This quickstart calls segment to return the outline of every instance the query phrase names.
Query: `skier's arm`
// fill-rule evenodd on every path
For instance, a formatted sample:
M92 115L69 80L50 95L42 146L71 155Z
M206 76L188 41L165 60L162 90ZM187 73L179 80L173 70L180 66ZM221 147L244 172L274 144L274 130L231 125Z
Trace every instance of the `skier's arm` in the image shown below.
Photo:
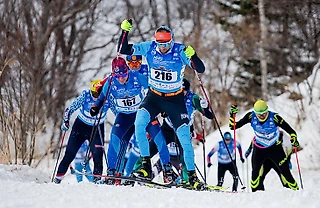
M219 144L216 144L211 150L208 154L207 159L208 164L211 163L210 159L213 154L219 150Z
M196 94L195 93L192 99L192 103L194 108L203 114L206 118L211 119L213 119L213 114L209 108L209 106L205 107L207 108L203 108L202 109L200 101L201 103L201 101L200 97Z
M253 140L252 140L248 148L245 153L245 158L246 158L250 155L254 144L253 145ZM253 137L253 139L254 139L254 138Z
M122 30L122 32L118 41L118 44L117 51L119 51L119 47L120 48L120 52L121 54L132 55L133 53L133 44L129 44L128 41L128 34L129 32ZM120 47L121 46L121 49Z
M104 103L107 99L106 96L110 96L106 94L108 93L109 94L111 85L110 81L111 82L113 78L110 79L109 80L108 78L103 86L102 91L99 96L97 100L95 102L93 106L97 107L100 111L100 109Z
M234 124L236 128L236 129L240 128L246 124L251 122L252 116L252 112L248 112L244 117L237 122L236 121L236 125L233 117L233 114L230 114L229 123L229 127L232 131L234 128Z
M295 131L279 114L275 114L273 118L277 126L281 127L284 130L290 135L291 141L292 146L298 147L299 146L299 142L297 140L297 135Z
M236 144L240 157L240 158L244 158L243 157L242 149L240 143L237 142L237 146Z
M194 53L190 58L186 55L186 49L188 50L190 46L186 47L183 45L181 45L180 52L180 56L185 64L189 65L191 68L195 70L199 73L203 73L205 71L205 67L203 62L202 61L197 55L195 51L194 51L192 47L191 47Z
M64 122L69 122L71 115L78 109L82 106L85 100L85 91L84 91L69 105L71 106L67 107L64 113L64 114L63 118Z

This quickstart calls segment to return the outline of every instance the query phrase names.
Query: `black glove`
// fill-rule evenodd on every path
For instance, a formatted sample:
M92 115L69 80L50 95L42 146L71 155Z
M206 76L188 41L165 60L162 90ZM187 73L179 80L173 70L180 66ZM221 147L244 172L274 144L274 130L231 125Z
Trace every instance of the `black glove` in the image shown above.
M299 147L300 146L298 141L296 135L290 135L292 136L291 141L291 145L294 147Z
M212 163L210 161L207 166L209 169L212 165Z
M245 161L243 157L240 158L240 159L243 164Z
M90 111L90 115L93 116L94 116L98 115L99 111L99 108L96 106L92 106L94 107L91 107Z

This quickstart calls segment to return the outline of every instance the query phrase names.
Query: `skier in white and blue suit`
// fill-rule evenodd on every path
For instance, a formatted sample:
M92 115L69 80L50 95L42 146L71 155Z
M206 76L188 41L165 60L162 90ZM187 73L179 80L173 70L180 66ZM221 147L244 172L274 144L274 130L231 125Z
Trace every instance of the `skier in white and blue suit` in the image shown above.
M129 70L124 59L119 56L112 61L113 78L107 80L103 87L102 92L95 104L90 111L91 115L96 115L101 107L105 99L109 103L110 107L116 114L115 121L110 134L110 143L107 156L108 160L108 174L113 175L117 173L122 173L124 158L129 141L134 132L134 123L137 111L145 96L144 90L148 88L148 82L147 77L141 74L137 71ZM160 149L165 141L160 128L159 122L155 119L148 124L148 131L155 142ZM167 148L165 154L162 154L161 161L162 159L163 164L169 164L170 158Z
M97 122L99 117L90 115L90 109L99 95L96 89L96 85L101 81L99 80L95 80L91 82L90 89L83 91L71 104L64 112L63 123L61 127L62 131L68 131L70 123L70 118L73 113L79 109L79 113L73 125L72 130L70 134L65 154L61 162L60 162L56 176L54 180L55 183L60 183L68 169L70 164L74 159L77 152L85 140L89 141L93 156L94 166L93 174L99 175L102 174L103 166L103 150L101 147L103 146L104 130L104 121L106 117L106 113L107 109L103 111L99 124ZM91 135L94 125L98 125L98 129L92 142L90 140Z
M219 141L209 153L207 157L208 167L210 168L212 165L210 158L215 152L218 152L218 182L217 186L222 187L224 180L225 173L227 170L232 174L234 182L233 183L232 191L236 192L237 191L238 183L238 177L236 168L233 162L235 158L236 153L234 150L234 145L235 141L232 137L230 132L225 132L223 136L224 136L224 142L223 140ZM237 142L236 141L236 146L239 152L241 162L244 163L245 161L243 157L241 145ZM229 153L230 152L232 159L230 158Z
M200 73L204 72L205 68L203 63L199 58L191 46L186 47L182 44L174 42L173 33L170 28L163 26L159 27L155 33L156 41L149 41L136 44L128 44L127 34L132 28L130 21L124 20L121 25L122 33L119 39L119 44L117 47L121 49L120 53L128 55L141 55L145 56L149 69L148 73L149 91L146 97L138 110L135 122L135 132L143 159L141 168L137 171L136 175L140 177L151 178L152 173L151 166L149 146L148 140L146 136L146 128L150 120L162 112L166 112L170 118L176 130L176 133L184 151L184 157L188 171L190 182L195 189L201 190L205 188L205 184L199 180L195 172L194 157L194 152L190 138L190 131L188 115L184 100L182 85L182 80L184 76L184 70L186 65L188 65L196 70Z

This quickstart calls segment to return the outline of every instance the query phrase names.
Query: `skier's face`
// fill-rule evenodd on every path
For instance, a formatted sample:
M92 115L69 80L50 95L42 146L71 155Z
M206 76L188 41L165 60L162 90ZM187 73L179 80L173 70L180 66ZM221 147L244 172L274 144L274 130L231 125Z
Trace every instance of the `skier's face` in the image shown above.
M94 101L96 101L99 96L99 93L95 91L90 91L91 94Z
M157 32L156 31L155 37L156 35L156 43L159 50L162 54L163 54L167 53L170 49L173 42L173 38L170 32L169 31L161 30Z
M158 47L159 51L163 54L166 54L170 49L171 45L170 44L166 46L160 45L158 45Z
M256 114L258 119L260 122L264 122L267 118L268 116L268 112L261 114Z
M140 68L142 61L143 60L138 60L140 61L128 61L127 64L131 70L138 70Z
M120 75L117 75L115 76L118 82L123 85L124 84L127 82L128 78L128 72Z

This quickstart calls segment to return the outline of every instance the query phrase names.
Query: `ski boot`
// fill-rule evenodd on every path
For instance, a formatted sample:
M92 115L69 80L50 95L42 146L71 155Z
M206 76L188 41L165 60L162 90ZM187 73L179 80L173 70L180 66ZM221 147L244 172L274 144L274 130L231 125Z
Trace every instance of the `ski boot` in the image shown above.
M204 183L199 180L195 171L188 171L189 181L191 185L193 188L193 189L201 191L206 190L206 187Z
M191 185L188 181L183 180L182 179L180 183L177 183L176 187L178 188L182 188L186 189L191 190L193 189Z
M144 157L142 158L141 167L137 170L135 171L134 176L141 178L147 179L151 180L152 176L152 172L151 165L150 157Z
M55 177L53 181L55 184L60 184L62 180L62 179Z
M110 178L106 177L105 181L104 182L105 184L110 185L114 185L116 181L114 178ZM117 169L108 169L107 172L107 176L111 176L115 176L116 170Z
M104 180L101 179L101 177L94 176L93 183L96 184L104 184Z
M170 182L170 183L175 181L178 176L177 176L172 167L171 163L167 163L169 164L165 164L163 165L164 173L164 181L166 182Z

